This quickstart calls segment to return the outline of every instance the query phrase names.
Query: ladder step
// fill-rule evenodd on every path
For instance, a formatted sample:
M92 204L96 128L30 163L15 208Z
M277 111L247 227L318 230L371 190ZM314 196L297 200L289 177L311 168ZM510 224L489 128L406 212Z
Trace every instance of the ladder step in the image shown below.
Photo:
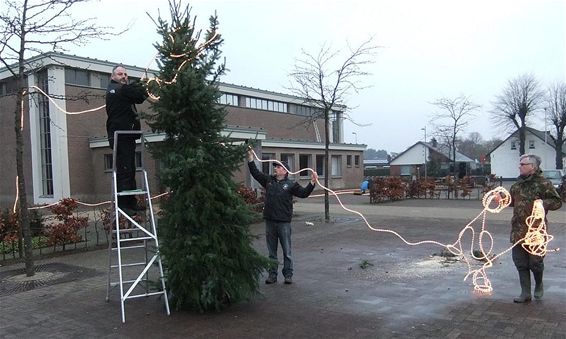
M134 245L130 246L121 246L120 250L134 249L139 248L143 248L146 246L144 245ZM112 247L112 251L116 251L119 249L116 247Z
M131 284L135 282L137 280L123 280L122 284ZM120 282L118 281L114 282L112 282L111 281L110 286L113 287L120 285ZM142 279L138 282L142 282L146 283L150 280L144 279Z
M123 264L120 266L124 267L129 267L144 266L148 264L145 262L139 262L137 263L133 263ZM120 265L111 265L111 268L118 268L119 266Z
M131 295L124 299L130 299L143 297L159 295L165 295L165 291L160 291L156 292L153 292L141 294L135 295Z
M152 240L156 239L153 237L147 236L145 237L127 238L122 238L118 240L121 242L130 242L135 241L148 240Z
M143 232L138 228L131 228L129 229L120 229L119 232L121 234L128 234L132 233L136 231ZM112 233L115 234L117 233L116 230L112 230Z
M140 189L135 189L137 190L128 190L117 192L116 193L117 196L121 196L138 195L147 194L148 192L144 190Z
M140 248L146 248L149 254L154 254L158 252L157 248L153 245L144 245L133 245L129 246L121 246L121 250L133 249ZM113 251L117 251L117 247L112 247L111 250Z

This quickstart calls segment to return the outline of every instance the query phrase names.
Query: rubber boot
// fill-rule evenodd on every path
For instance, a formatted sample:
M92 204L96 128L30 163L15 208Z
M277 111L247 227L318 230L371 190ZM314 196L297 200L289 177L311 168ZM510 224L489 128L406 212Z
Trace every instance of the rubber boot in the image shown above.
M544 292L542 277L543 279L543 273L544 272L541 271L537 272L533 272L535 283L534 296L536 300L542 299Z
M531 284L530 271L528 270L520 270L519 273L519 277L521 288L521 295L518 297L514 298L514 302L517 303L523 303L531 301L532 298L531 293Z

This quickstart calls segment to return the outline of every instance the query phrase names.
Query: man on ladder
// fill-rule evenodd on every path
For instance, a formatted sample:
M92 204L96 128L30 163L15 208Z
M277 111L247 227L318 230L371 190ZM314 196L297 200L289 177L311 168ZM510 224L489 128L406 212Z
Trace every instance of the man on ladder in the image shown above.
M148 95L144 87L138 82L129 84L126 70L122 65L118 65L113 68L110 83L106 92L106 109L108 118L106 125L110 147L112 150L114 146L114 132L118 130L121 131L139 131L141 127L135 104L140 104L144 102ZM135 157L136 139L141 138L141 130L139 135L122 135L117 142L116 166L117 176L117 192L137 189L135 177L136 171ZM138 210L137 200L134 195L118 196L118 207L131 216Z
M122 319L125 323L125 301L129 299L153 295L162 295L165 303L165 307L168 315L170 314L163 267L160 255L157 233L146 170L142 167L142 189L137 189L136 180L136 165L135 158L136 140L141 138L140 122L136 112L135 104L142 104L148 96L143 86L139 83L129 84L126 70L122 65L114 66L106 96L106 106L108 119L106 124L110 146L113 150L113 190L115 213L115 228L111 233L115 234L115 246L109 241L107 301L109 301L111 287L119 285ZM122 256L122 250L139 251L136 249L142 249L144 261L124 262ZM161 283L161 289L157 291L149 291L149 269L158 267L158 278ZM145 197L150 218L140 220L134 216L138 210L145 210L145 206L140 208L137 204L137 195ZM121 229L119 220L122 216L126 218L129 225L126 229ZM118 269L118 281L111 282L112 268ZM145 284L145 292L139 293L135 289L143 286ZM112 263L112 253L116 253L117 264ZM143 241L142 246L135 243ZM142 152L144 147L142 138Z

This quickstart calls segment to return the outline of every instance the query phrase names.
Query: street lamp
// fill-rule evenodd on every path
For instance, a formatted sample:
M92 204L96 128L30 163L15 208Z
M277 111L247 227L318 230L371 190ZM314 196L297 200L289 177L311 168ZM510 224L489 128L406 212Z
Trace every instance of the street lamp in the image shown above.
M424 153L424 166L425 182L427 179L427 148L428 150L427 140L426 125L423 129L422 127L421 130L424 130L424 140L425 144Z
M355 144L359 143L357 141L357 133L356 132L352 132L352 133L355 137Z

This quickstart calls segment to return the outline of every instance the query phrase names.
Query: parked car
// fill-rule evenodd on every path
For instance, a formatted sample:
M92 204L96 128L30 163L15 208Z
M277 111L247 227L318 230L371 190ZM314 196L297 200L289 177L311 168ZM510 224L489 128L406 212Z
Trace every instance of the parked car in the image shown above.
M555 169L553 170L543 170L543 173L544 177L551 181L554 187L560 192L560 189L563 184L564 180L566 180L564 172L560 169Z

